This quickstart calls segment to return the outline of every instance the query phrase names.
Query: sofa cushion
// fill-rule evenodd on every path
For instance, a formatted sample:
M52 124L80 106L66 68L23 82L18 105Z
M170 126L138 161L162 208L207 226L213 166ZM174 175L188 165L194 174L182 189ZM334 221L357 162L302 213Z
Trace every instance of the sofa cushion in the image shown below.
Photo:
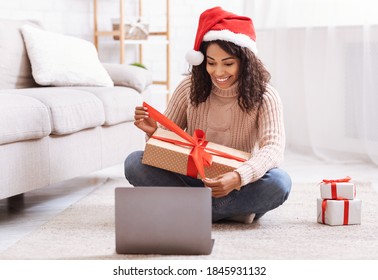
M41 85L68 86L105 86L109 87L113 86L113 82L109 75L99 60L97 51L93 43L82 39L43 30L30 25L24 25L21 29L31 63L32 67L32 74L36 82Z
M0 19L0 89L7 89L20 88L35 87L36 84L32 76L30 62L26 52L24 42L20 30L20 26L27 24L36 24L30 21L12 20Z
M130 88L124 87L115 87L111 88L99 87L82 87L79 89L89 92L97 97L102 101L105 113L105 121L104 125L113 125L124 122L130 121L134 121L134 117L135 107L141 105L143 101L142 96L135 90Z
M82 130L95 127L103 124L105 120L105 115L102 102L97 97L90 93L77 89L50 87L46 87L44 88L20 89L15 91L19 94L35 98L42 102L48 108L50 116L52 134L61 135L73 133Z
M31 97L9 93L5 90L0 90L0 144L4 144L19 141L37 139L44 137L50 134L51 128L48 108L38 100Z
M144 91L148 86L152 84L152 76L151 72L147 70L137 66L121 64L109 63L103 63L103 65L109 74L113 81L115 86L119 86L130 87L140 92Z

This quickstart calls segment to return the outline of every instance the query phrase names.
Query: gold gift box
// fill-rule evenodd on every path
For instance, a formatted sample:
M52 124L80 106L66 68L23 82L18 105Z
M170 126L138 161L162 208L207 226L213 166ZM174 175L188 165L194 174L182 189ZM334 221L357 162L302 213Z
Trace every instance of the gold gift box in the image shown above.
M152 137L147 141L142 161L143 163L149 165L181 174L187 175L187 168L188 158L192 147L188 147L174 144L160 140L159 140ZM206 178L213 178L220 175L234 170L244 163L233 159L224 158L220 156L212 155L212 166L204 166ZM250 158L250 153L245 152L210 142L206 146L206 147L232 155L247 160ZM187 143L188 142L173 132L165 129L158 128L155 132L153 136L163 137Z

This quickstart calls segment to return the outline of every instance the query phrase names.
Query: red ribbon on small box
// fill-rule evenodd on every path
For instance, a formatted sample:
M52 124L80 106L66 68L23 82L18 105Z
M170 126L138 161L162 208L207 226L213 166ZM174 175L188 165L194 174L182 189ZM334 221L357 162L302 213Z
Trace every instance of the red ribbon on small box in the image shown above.
M340 179L331 180L327 179L323 179L322 183L323 182L327 184L331 184L331 194L333 200L338 199L337 192L337 183L345 182L349 182L351 179L348 175L347 177Z
M337 199L339 200L343 200L344 202L344 214L343 225L348 225L349 221L349 200L345 199ZM328 199L324 199L322 202L322 222L324 225L325 221L325 212L327 207L327 203Z
M182 145L192 147L188 158L187 171L187 175L192 177L197 178L197 174L200 174L201 178L205 178L204 166L210 166L212 163L212 154L223 157L236 160L242 162L246 161L245 159L231 155L227 153L206 147L207 143L204 131L198 129L194 131L193 137L191 136L183 130L177 125L147 103L143 102L144 107L148 108L148 112L150 117L185 140L189 142L184 142L172 139L161 137L151 136L153 138L178 145Z

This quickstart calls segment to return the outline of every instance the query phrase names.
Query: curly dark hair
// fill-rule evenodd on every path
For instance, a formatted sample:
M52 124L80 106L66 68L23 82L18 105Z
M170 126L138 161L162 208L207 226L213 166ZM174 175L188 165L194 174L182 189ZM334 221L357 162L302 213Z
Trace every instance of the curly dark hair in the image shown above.
M205 58L201 64L197 66L193 66L191 70L191 85L190 98L191 102L195 107L206 100L210 94L212 87L212 83L211 78L206 69L206 56L207 48L212 44L218 44L224 51L233 56L237 57L240 61L240 65L238 79L238 104L243 111L250 111L260 105L267 85L270 80L271 76L261 61L261 60L256 57L254 53L247 48L239 46L233 43L221 40L214 40L216 41L202 42L199 50L204 54Z

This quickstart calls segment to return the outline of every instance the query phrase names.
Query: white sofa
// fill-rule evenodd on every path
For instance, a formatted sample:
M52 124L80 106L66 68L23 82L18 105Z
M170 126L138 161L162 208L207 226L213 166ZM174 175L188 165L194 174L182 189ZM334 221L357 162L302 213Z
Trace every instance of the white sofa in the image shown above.
M122 163L129 153L144 146L144 135L133 124L134 107L142 102L142 94L151 83L151 75L147 70L134 66L114 64L103 64L115 86L39 86L34 79L34 71L20 28L30 21L24 21L0 19L0 199L11 197L39 188L117 164Z

